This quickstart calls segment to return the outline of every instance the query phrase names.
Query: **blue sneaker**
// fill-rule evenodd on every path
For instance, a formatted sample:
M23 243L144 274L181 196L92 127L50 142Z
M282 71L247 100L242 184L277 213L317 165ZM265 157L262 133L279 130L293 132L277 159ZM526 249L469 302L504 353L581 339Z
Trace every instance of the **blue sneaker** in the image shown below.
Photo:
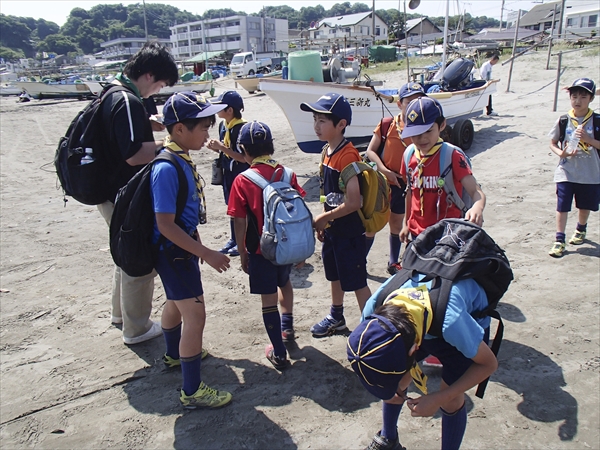
M238 250L238 246L236 245L235 245L229 249L226 253L229 256L235 257L240 255Z
M318 337L331 336L337 332L347 330L344 316L339 320L335 320L331 315L327 315L322 321L312 326L310 330L314 337Z
M233 239L230 239L219 251L220 253L227 254L232 248L236 246L235 240L234 242Z

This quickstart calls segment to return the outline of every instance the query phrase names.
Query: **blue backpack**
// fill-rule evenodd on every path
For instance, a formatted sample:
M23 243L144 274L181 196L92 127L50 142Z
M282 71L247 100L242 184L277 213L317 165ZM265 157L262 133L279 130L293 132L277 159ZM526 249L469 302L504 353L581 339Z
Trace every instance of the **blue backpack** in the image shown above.
M462 211L462 217L473 205L473 200L466 190L467 189L463 189L462 196L459 195L454 184L452 168L452 155L454 150L460 152L469 166L472 167L470 159L460 148L448 143L444 142L440 149L440 174L438 182L438 186L441 184L447 196L447 201L455 204L458 209ZM412 143L406 149L403 156L407 174L408 188L412 186L411 178L412 174L409 170L409 162L415 151L415 147Z
M261 254L275 265L282 265L295 264L303 261L312 255L315 249L315 240L312 222L312 215L302 197L291 185L292 176L293 172L288 168L283 168L283 175L280 181L274 181L277 174L281 169L275 171L270 181L266 180L261 174L251 168L240 173L263 190L264 212L264 221L262 233L260 237L260 246Z

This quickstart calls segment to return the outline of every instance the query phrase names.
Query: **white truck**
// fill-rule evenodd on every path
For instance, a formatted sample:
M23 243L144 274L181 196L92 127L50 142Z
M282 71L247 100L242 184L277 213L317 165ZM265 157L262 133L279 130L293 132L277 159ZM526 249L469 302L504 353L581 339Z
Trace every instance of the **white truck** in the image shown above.
M266 73L270 72L270 67L272 64L271 58L256 59L254 54L251 52L242 52L234 55L230 64L230 72L236 76L241 76L254 75L257 73Z

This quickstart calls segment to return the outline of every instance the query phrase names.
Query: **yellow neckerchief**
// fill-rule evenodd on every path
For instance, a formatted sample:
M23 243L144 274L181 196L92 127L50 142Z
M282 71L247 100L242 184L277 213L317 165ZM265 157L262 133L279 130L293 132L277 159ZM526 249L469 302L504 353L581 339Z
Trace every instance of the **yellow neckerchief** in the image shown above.
M205 183L203 179L197 171L196 166L193 162L189 154L184 151L179 145L171 141L169 137L167 136L164 141L164 145L166 149L183 159L190 167L195 181L201 205L203 210L206 211L206 201L203 190Z
M262 155L253 159L251 166L252 167L253 167L258 164L265 164L275 168L278 166L278 162L276 160L272 159L272 155Z
M589 108L581 123L579 124L573 108L567 113L574 127L576 128L581 124L582 128L583 128L593 115L593 110ZM585 143L580 140L578 146L580 148L585 152L589 154L589 145Z
M405 143L401 136L402 130L402 129L400 125L401 121L404 126L404 121L402 117L402 113L399 113L394 119L398 136L405 149L409 146Z
M239 124L244 124L248 122L244 119L240 118L241 119L233 118L231 121L225 124L226 131L224 137L223 142L226 147L231 148L230 143L231 145L230 130L235 126Z
M422 177L423 175L423 168L425 164L429 159L435 155L437 151L442 147L443 141L440 137L437 142L426 154L427 155L421 156L420 149L416 148L414 154L416 159L418 163L416 168L418 171L418 184L420 191L420 210L422 217L424 214L424 185Z
M384 302L403 307L407 310L410 315L415 326L416 337L414 342L417 346L421 345L424 336L430 328L433 321L433 312L427 287L424 285L413 288L406 288L393 291ZM419 365L416 362L410 370L410 373L414 383L420 391L427 395L427 377L421 370Z

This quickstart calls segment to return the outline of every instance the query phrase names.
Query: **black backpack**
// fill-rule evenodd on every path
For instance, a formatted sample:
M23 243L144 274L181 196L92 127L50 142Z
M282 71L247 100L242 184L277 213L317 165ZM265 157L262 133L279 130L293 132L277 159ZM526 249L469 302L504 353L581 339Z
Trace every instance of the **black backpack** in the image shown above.
M151 273L154 268L159 248L166 239L161 235L157 244L152 243L154 220L154 214L150 187L152 166L158 161L165 160L174 165L177 171L179 183L179 188L177 196L175 221L180 227L184 228L181 217L186 202L188 187L186 176L175 155L169 152L162 152L139 172L123 187L118 191L110 224L110 250L115 264L130 276L135 277L143 276Z
M568 115L562 115L559 120L559 141L562 147L565 139L566 129L568 122L570 119ZM593 127L594 139L600 140L600 114L593 111L592 119ZM599 153L600 153L600 149L597 149Z
M482 228L470 222L460 219L445 219L425 229L408 245L402 259L402 268L387 284L380 292L376 300L376 308L381 305L390 294L419 273L425 275L424 281L434 280L429 294L433 311L433 321L428 333L434 336L442 337L442 327L451 287L454 281L472 278L485 290L489 304L485 310L472 313L473 317L480 318L488 316L498 319L498 327L491 348L494 354L498 354L503 334L504 326L499 313L496 309L499 301L507 290L513 278L513 273L504 252ZM482 399L488 379L479 385L476 395Z
M57 174L64 193L64 202L67 203L66 195L70 196L81 203L88 205L95 205L103 203L111 198L109 192L111 175L109 163L110 159L105 136L102 125L102 101L110 93L127 90L124 86L110 85L105 88L98 97L92 100L72 121L64 136L60 138L54 161ZM81 161L86 148L91 148L93 161L82 165Z

